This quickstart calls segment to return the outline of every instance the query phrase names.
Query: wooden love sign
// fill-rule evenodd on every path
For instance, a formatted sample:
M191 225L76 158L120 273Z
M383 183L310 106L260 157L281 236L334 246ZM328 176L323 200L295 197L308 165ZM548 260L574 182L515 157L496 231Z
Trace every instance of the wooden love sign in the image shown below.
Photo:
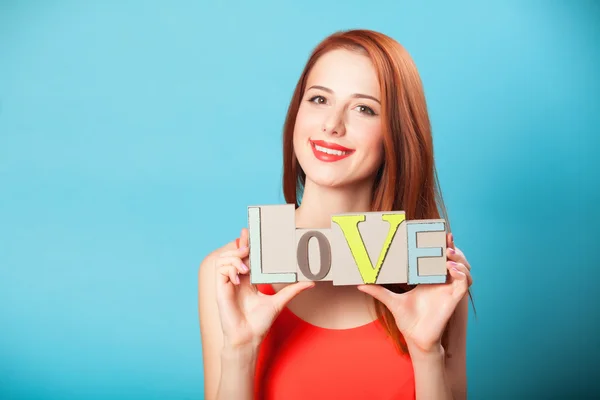
M407 220L403 211L334 214L331 218L331 227L327 229L295 228L295 204L248 206L250 278L252 284L277 283L291 283L299 281L333 281L333 285L384 284L402 283L413 284L446 283L446 239L447 225L444 219L422 220Z

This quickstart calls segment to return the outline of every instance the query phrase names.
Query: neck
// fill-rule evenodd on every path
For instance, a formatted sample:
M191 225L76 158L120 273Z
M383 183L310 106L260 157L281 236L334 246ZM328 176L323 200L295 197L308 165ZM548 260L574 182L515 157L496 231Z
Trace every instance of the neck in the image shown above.
M296 224L298 228L331 228L331 215L341 213L366 212L371 212L373 181L368 180L341 187L328 187L319 185L308 179L307 178L305 185L301 204L296 211Z

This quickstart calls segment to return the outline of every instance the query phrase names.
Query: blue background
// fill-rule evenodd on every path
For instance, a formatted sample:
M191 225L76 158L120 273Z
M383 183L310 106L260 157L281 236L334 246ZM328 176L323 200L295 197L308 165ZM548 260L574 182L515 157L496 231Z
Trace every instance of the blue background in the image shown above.
M414 57L424 81L433 125L438 169L457 243L472 261L477 319L470 318L468 361L470 399L560 398L600 392L597 364L599 358L598 234L600 191L598 161L600 117L600 4L592 1L502 1L484 2L347 1L334 4L320 1L235 3L231 2L24 2L0 1L0 399L201 399L203 375L197 308L197 269L205 254L236 237L245 220L247 205L281 203L281 128L294 85L313 46L337 29L364 28L379 30L399 40Z

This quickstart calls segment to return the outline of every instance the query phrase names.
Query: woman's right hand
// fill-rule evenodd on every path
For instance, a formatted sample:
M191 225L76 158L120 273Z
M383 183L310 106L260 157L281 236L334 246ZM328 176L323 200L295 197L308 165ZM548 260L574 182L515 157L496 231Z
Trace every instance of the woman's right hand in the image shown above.
M267 295L260 292L250 281L248 262L249 250L249 239L248 231L245 227L241 233L238 249L222 253L216 260L216 289L218 306L224 339L224 345L229 348L240 348L248 346L258 346L261 342L275 319L291 299L304 290L314 286L315 282L296 282L285 287L273 295Z

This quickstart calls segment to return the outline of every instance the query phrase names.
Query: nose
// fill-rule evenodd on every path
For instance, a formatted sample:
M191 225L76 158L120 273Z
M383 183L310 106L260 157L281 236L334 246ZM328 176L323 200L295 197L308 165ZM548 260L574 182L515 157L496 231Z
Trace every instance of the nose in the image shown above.
M323 123L322 130L326 135L339 136L343 136L346 130L345 128L344 115L342 109L337 111L332 111L327 117Z

